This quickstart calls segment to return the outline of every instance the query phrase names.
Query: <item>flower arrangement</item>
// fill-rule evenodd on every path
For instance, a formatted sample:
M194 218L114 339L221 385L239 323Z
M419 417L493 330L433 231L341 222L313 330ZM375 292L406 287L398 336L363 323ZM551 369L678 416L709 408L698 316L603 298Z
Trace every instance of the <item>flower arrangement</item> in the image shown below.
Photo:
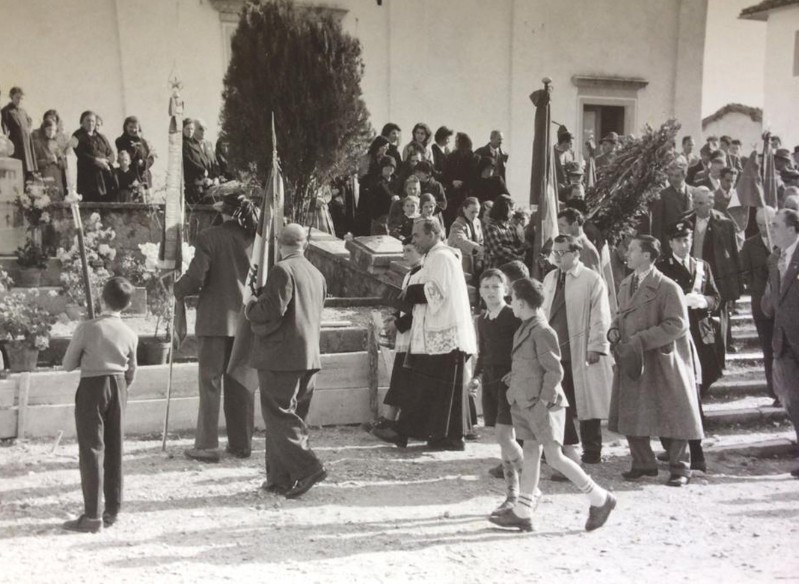
M48 177L44 178L35 178L27 182L24 191L16 196L15 205L24 218L30 230L45 225L49 225L51 222L50 208L52 204L52 200L53 190L57 188L52 178Z
M126 252L120 264L120 270L134 285L145 287L147 291L147 304L150 314L156 318L154 336L159 339L159 332L163 330L163 338L167 340L171 337L169 325L171 321L172 295L160 277L161 269L161 264L159 260L159 244L148 242L139 245L139 253ZM187 269L194 254L194 248L183 241L182 247L183 271Z
M101 295L103 286L112 276L112 264L116 256L117 252L113 244L116 234L112 228L104 228L99 214L95 212L91 214L84 226L84 239L87 259L89 266L89 277L92 290L92 298L97 306ZM65 294L74 302L81 306L86 306L86 296L78 240L75 234L72 246L68 251L60 247L55 254L62 264L60 279Z
M24 268L34 268L45 269L52 251L43 245L43 230L51 225L52 218L50 212L53 196L58 189L51 177L41 178L37 176L32 180L28 181L23 192L18 194L14 202L17 209L24 219L27 225L28 237L25 244L17 249L16 254L19 265Z
M37 303L36 298L39 293L36 289L23 292L12 292L5 295L0 299L0 338L10 343L18 343L30 349L44 350L49 347L51 329L57 318L47 309ZM53 295L58 293L51 291Z

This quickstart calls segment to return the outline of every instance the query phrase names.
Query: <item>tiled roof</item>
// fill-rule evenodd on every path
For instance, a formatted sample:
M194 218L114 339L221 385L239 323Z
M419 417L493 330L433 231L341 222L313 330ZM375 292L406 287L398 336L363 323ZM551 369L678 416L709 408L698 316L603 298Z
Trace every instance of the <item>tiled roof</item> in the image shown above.
M755 20L767 20L769 11L775 9L793 5L799 5L799 0L764 0L757 4L746 8L741 11L739 18Z
M714 113L702 119L702 125L703 129L709 124L722 118L729 113L738 113L747 115L755 122L762 122L762 108L752 107L737 103L731 103L722 107Z

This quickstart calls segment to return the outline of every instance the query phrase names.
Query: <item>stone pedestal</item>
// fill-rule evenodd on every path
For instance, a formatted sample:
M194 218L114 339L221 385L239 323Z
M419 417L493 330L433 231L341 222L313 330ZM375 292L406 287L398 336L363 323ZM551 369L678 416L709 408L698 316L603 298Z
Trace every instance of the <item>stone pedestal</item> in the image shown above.
M18 194L24 192L24 179L22 161L11 158L0 158L0 255L13 255L18 247L24 244L25 236L25 226L22 218L16 210L14 202Z
M351 252L351 261L357 268L378 276L383 274L389 270L392 261L398 261L402 259L402 243L394 237L383 235L379 236L365 236L357 237L346 243L346 248Z

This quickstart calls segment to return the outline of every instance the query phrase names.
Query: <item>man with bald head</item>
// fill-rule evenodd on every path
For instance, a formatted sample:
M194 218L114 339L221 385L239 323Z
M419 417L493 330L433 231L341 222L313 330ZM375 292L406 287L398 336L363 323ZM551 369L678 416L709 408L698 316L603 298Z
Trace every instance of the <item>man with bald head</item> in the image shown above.
M266 428L266 480L263 486L266 490L292 498L300 496L326 477L326 471L308 444L309 431L305 421L310 407L316 373L321 369L320 346L321 317L326 295L326 282L322 273L303 256L307 241L305 229L297 224L289 224L282 229L279 243L281 259L269 272L266 284L245 308L245 314L250 323L255 339L250 355L250 366L258 370L261 406Z
M761 347L763 351L768 394L775 400L774 406L780 405L773 387L772 364L773 355L772 348L772 340L774 324L773 318L765 314L762 309L761 303L768 281L768 259L775 245L769 233L769 225L776 213L775 209L769 206L758 208L756 218L758 233L744 241L740 254L742 277L746 283L750 292L752 300L752 313Z
M490 139L489 143L475 150L474 154L478 160L482 157L491 158L494 162L495 175L500 176L505 182L506 178L506 165L509 155L502 150L502 145L504 137L502 132L498 130L493 130L490 135Z
M729 308L740 296L740 265L737 238L737 227L734 221L724 214L714 209L714 195L707 187L697 187L692 190L693 210L684 217L693 225L694 237L690 255L694 258L707 261L711 268L721 299L719 307L719 314L721 322L721 336L725 353L731 342L731 331L729 325Z

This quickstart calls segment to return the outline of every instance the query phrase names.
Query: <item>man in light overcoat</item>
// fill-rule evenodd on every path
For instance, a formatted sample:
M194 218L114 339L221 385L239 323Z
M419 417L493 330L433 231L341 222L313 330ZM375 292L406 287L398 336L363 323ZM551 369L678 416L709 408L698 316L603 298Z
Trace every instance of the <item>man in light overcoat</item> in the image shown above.
M686 302L679 286L656 269L653 264L660 254L660 242L652 236L642 235L631 240L628 252L628 266L635 271L621 282L619 294L619 309L609 333L618 365L615 371L608 426L610 430L627 436L632 459L631 470L622 474L626 480L637 480L645 476L658 476L657 463L649 440L654 436L669 438L669 486L681 487L690 480L688 441L704 438L698 404Z

